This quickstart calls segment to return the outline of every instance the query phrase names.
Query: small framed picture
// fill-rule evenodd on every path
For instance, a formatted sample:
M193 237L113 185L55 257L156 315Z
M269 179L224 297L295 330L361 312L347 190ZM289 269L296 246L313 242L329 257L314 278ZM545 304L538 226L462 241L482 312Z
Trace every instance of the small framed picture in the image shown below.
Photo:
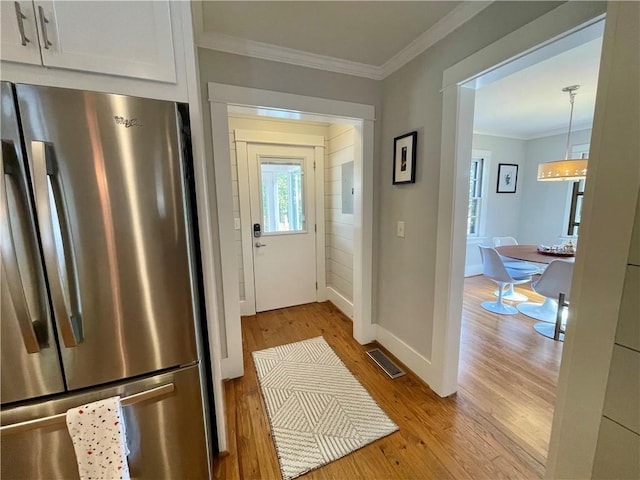
M504 164L500 163L498 167L497 188L496 193L516 193L518 166L517 164Z
M393 174L393 184L415 183L416 150L417 140L417 130L394 138L394 151Z

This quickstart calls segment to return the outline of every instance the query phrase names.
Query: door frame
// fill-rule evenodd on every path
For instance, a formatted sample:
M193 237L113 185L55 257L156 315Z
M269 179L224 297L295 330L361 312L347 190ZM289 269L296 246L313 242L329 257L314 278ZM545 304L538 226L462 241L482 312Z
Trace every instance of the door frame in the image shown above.
M317 284L316 295L316 301L321 302L327 300L326 291L326 267L324 203L324 137L315 135L289 134L251 130L237 129L231 133L235 141L238 173L238 184L241 222L241 232L251 232L251 222L249 168L250 168L247 150L249 144L261 144L291 146L310 147L314 149L315 174L314 193L315 224L317 228L315 234L316 280ZM256 315L253 245L253 237L249 235L243 235L242 242L243 267L245 290L245 301L239 300L241 315Z
M473 122L476 80L510 63L514 68L522 68L523 62L532 61L528 55L534 52L544 55L543 48L551 45L602 20L604 16L601 5L595 2L579 4L570 3L564 4L443 71L443 100L438 219L438 232L436 248L436 276L434 298L441 299L434 303L433 311L434 327L432 342L432 376L430 385L440 396L449 396L457 391L466 244L466 228L468 201L468 163L472 153Z
M318 120L318 118L350 119L355 121L354 164L354 245L353 336L361 344L371 343L375 338L375 327L372 316L373 296L373 221L374 133L375 107L370 105L209 82L208 89L211 112L215 181L221 270L224 325L220 325L222 343L226 340L227 357L221 359L222 378L237 378L244 374L238 279L238 269L236 260L230 152L230 137L228 125L229 106L255 107L268 110L283 111L302 119Z

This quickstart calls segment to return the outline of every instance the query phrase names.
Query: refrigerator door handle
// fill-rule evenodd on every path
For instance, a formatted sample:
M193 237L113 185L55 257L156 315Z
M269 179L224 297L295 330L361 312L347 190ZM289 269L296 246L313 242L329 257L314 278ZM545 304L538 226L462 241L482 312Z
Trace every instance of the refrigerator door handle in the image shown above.
M65 422L66 418L66 412L59 414L25 421L0 427L0 435L5 435L19 433L30 430L49 426ZM141 402L151 400L172 392L176 389L174 383L169 383L138 393L125 397L121 399L121 406L127 406L134 405Z
M64 200L62 185L57 174L57 166L54 159L48 154L49 146L43 141L31 141L31 149L33 164L32 174L37 214L54 312L65 347L75 347L84 340L80 308L78 279L75 257L70 240L71 235L66 206ZM58 236L54 230L53 217L54 213L59 227Z
M6 279L9 293L19 325L26 350L29 354L40 352L40 347L27 301L19 266L12 227L9 214L9 201L7 187L7 176L19 175L21 171L18 165L11 166L10 161L11 148L10 142L2 141L2 154L0 161L0 172L2 176L2 181L0 195L0 223L1 227L0 250L2 254L2 263L3 275Z

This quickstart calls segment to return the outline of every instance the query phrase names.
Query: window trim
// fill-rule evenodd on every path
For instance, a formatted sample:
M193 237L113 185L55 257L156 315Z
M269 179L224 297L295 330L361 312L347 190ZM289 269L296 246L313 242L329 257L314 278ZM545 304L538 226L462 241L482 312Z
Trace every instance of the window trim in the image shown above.
M476 234L468 234L468 225L469 215L468 208L471 198L471 197L468 198L467 209L467 239L468 241L477 239L485 236L485 230L488 200L487 180L490 175L491 156L492 152L487 150L472 149L472 153L470 162L476 159L482 159L482 171L480 185L481 194L480 197L475 197L480 199L478 212L476 216L478 218ZM471 179L469 177L467 183L469 185ZM466 170L469 172L470 168Z
M305 168L305 162L303 157L292 157L264 155L259 157L258 185L260 190L260 199L259 197L260 212L263 228L262 236L266 237L271 236L289 235L304 234L308 233L306 216L307 210L307 204L305 196L307 187L306 183ZM267 231L264 215L263 189L264 187L264 172L262 168L263 164L291 166L300 166L301 175L301 190L302 214L301 218L302 224L302 229L279 231ZM276 196L272 195L273 192L270 192L268 197L275 201Z
M585 180L579 180L574 182L573 182L571 190L569 192L569 197L567 203L568 210L566 216L565 225L567 225L566 232L567 237L577 238L580 233L576 233L576 228L579 232L580 221L576 221L577 214L581 213L582 205L578 213L578 201L581 196L583 199ZM572 145L571 150L571 158L577 158L588 159L589 155L590 143L580 144Z

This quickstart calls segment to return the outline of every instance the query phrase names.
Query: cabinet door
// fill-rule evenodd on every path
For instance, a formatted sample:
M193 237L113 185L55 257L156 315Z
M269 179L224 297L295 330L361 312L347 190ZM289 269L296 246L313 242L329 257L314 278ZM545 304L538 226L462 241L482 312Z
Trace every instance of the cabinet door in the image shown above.
M169 1L94 1L86 2L55 0L55 1L34 1L38 21L42 59L44 66L72 69L175 83L176 77L169 5Z
M0 28L2 59L4 61L12 61L40 65L41 61L35 13L33 4L31 0L24 1L0 1Z

